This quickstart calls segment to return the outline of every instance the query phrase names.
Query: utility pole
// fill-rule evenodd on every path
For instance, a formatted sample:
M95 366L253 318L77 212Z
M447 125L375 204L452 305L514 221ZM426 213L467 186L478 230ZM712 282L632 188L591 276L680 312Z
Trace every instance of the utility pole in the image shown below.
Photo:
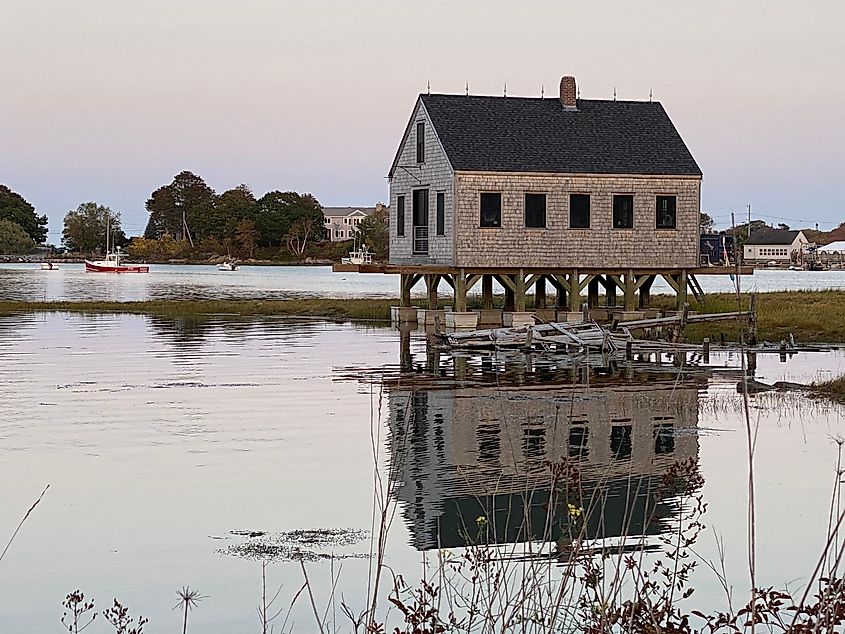
M748 218L747 233L747 237L750 238L751 230L751 204L748 204L747 207Z

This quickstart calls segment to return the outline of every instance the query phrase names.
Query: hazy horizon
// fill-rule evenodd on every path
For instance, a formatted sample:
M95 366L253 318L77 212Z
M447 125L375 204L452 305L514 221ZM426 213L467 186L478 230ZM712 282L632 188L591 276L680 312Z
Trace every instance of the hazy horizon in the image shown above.
M726 227L734 210L741 222L747 203L765 221L829 229L845 220L844 185L840 171L845 163L845 126L842 122L844 41L838 33L845 18L845 4L825 1L806 6L776 1L758 4L669 2L622 3L479 2L409 4L367 0L357 2L181 1L150 0L132 5L95 0L7 3L0 29L0 67L5 86L0 106L0 182L20 193L50 218L49 241L59 244L63 214L91 199L121 212L127 235L142 233L147 217L144 205L151 192L185 169L201 175L218 193L246 182L258 196L274 188L313 193L324 206L370 205L387 198L386 174L418 93L437 92L483 94L501 95L506 82L509 96L556 96L561 75L575 74L583 98L632 99L661 101L704 172L701 207Z

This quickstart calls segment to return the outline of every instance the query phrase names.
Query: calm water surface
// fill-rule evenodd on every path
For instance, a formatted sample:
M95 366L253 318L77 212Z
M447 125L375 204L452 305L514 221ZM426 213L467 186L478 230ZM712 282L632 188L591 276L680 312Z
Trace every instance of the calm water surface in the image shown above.
M343 273L332 273L330 267L316 266L243 267L237 272L219 272L214 266L192 265L151 265L150 274L130 275L85 274L83 264L62 264L58 271L43 271L34 264L0 264L0 300L27 301L79 301L83 300L128 301L179 299L279 299L309 297L377 297L392 298L398 295L398 277L394 275ZM821 272L762 270L742 279L742 291L845 289L845 270ZM705 292L730 292L736 289L727 276L700 276L699 280ZM663 280L656 280L652 293L669 293L670 289ZM448 296L451 289L443 282L439 291ZM421 296L425 291L424 284L419 284L414 291ZM496 292L502 292L501 288L494 284ZM480 285L472 290L480 292Z
M700 460L708 528L696 549L705 557L715 557L714 533L724 536L729 573L738 593L745 583L745 434L736 384L739 356L713 357L712 371L675 368L669 359L607 369L562 358L516 355L453 357L429 348L424 334L293 319L177 319L143 316L51 314L0 316L0 535L8 535L46 483L52 486L0 565L0 632L39 633L59 630L60 600L77 587L105 608L114 596L152 619L148 631L177 631L176 588L189 584L209 596L192 615L193 630L213 633L257 631L255 608L261 595L261 564L231 550L297 529L352 530L348 543L318 546L319 554L366 555L370 543L353 531L371 531L374 451L382 480L393 484L398 507L386 552L389 566L411 579L420 577L423 558L437 547L459 548L462 527L484 513L497 527L495 540L505 543L526 539L524 528L503 521L528 486L537 494L530 502L533 518L549 488L541 465L577 455L586 485L607 492L606 502L591 520L593 537L620 535L622 510L628 508L640 533L659 534L677 510L643 495L630 496L630 483L658 479L673 461L692 457ZM753 420L759 424L757 467L760 583L778 585L807 576L824 539L837 450L833 437L845 436L842 410L795 395L753 397ZM845 373L845 354L758 355L756 379L806 381ZM335 561L339 591L358 608L367 579L367 559L353 557ZM276 560L268 566L269 581L288 601L302 583L299 564ZM318 604L327 605L333 564L323 559L308 564ZM696 576L700 606L721 608L723 600L714 578L702 565ZM313 632L309 606L304 601L294 609L295 631ZM240 531L267 532L254 538L232 534Z

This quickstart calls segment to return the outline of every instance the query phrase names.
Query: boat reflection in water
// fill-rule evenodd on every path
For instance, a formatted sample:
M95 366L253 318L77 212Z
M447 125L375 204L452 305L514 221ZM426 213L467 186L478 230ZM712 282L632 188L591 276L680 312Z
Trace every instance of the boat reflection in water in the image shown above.
M664 477L680 463L690 464L698 459L698 395L707 379L668 364L638 363L606 367L597 359L494 353L455 358L429 349L426 366L384 383L389 405L390 476L410 532L413 546L420 550L461 547L480 538L487 543L556 542L559 550L564 551L576 517L586 539L659 534L679 509L679 501L662 493Z

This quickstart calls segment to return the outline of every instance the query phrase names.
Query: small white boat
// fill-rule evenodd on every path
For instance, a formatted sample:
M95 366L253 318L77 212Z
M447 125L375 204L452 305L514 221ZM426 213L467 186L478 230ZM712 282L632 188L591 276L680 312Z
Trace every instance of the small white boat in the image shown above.
M59 269L59 265L55 263L51 262L42 262L40 265L41 270L57 270Z
M230 272L239 270L239 265L233 260L228 260L221 263L217 264L217 269L220 271L228 271Z
M340 259L342 264L350 264L354 265L367 264L372 264L372 253L369 252L365 244L358 250L349 251L349 257Z

